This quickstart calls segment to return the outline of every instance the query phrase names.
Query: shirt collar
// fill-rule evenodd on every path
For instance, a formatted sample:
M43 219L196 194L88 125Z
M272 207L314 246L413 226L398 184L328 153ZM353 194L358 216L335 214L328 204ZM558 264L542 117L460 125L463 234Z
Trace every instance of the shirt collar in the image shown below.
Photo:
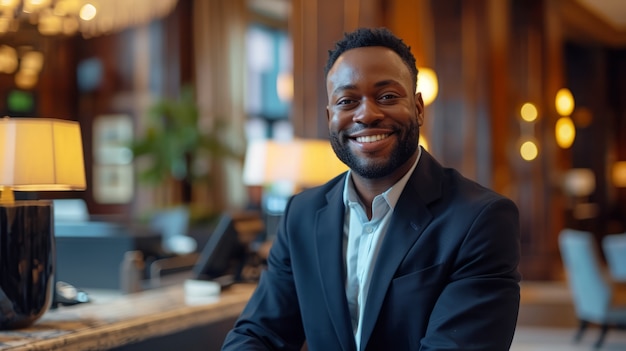
M391 208L393 209L397 203L402 192L421 157L422 151L421 146L418 146L418 155L415 162L402 178L381 194L385 199ZM360 200L357 194L351 175L352 171L349 169L344 182L343 196L344 204L348 209L350 202L355 202L360 203Z

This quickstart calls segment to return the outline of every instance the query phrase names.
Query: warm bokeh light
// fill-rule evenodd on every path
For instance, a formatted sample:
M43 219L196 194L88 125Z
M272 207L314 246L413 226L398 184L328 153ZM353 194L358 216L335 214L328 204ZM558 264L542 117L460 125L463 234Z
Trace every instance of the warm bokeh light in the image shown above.
M557 92L555 100L555 105L557 112L560 116L569 116L572 114L575 105L573 96L569 89L563 88Z
M17 51L13 48L9 46L5 45L0 45L0 73L4 73L11 74L17 70L18 66L18 60Z
M528 140L530 141L525 141L520 147L520 154L523 159L527 161L531 161L535 159L538 155L538 148L535 142Z
M19 0L0 0L0 9L14 9L18 4Z
M22 55L21 60L20 67L23 69L27 69L32 70L38 72L42 70L44 60L44 56L42 52L36 51L28 51Z
M613 164L612 171L612 181L614 186L617 187L626 187L626 161L618 161Z
M71 36L81 32L83 38L89 38L122 30L131 26L150 23L154 19L166 17L176 6L177 0L58 0L0 0L0 34L19 31L20 23L27 21L38 28L39 33L46 36L53 36L60 35Z
M438 93L438 79L436 73L432 69L425 67L420 67L419 70L418 77L417 92L421 92L425 107L433 102L436 98Z
M89 21L96 17L97 11L96 7L93 4L87 3L80 9L79 16L82 20L87 21Z
M532 122L536 120L538 116L538 112L537 109L534 104L533 104L529 102L522 105L520 112L520 116L521 114L522 119L528 122Z
M595 175L591 169L581 168L573 168L565 172L563 178L563 187L565 192L570 195L576 197L580 197L589 196L595 190L596 182Z
M557 120L555 128L555 135L557 144L562 148L567 149L572 145L575 138L576 133L574 124L571 118L567 117L562 117Z
M35 87L38 81L38 72L30 69L21 69L14 75L14 81L16 86L22 89L31 89Z
M23 5L22 11L26 13L31 13L39 11L39 10L44 8L50 6L51 0L24 0L22 5Z
M294 93L293 76L290 72L283 72L278 75L276 84L277 92L279 99L284 102L288 103L292 101Z
M428 141L424 136L420 134L419 139L419 145L421 145L427 152L429 149L429 145Z
M56 35L62 32L63 26L63 19L60 17L48 12L49 13L43 13L39 16L39 20L37 28L39 32L43 35L50 35L48 36Z

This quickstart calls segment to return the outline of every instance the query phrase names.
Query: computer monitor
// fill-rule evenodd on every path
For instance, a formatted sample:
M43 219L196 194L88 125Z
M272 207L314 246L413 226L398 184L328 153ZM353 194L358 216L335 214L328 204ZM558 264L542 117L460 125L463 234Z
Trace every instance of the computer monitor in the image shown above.
M227 214L223 214L219 219L215 228L204 246L196 263L192 269L194 279L217 281L224 287L240 280L242 269L245 263L246 255L246 247L240 242L238 233L234 225L234 221L231 215Z

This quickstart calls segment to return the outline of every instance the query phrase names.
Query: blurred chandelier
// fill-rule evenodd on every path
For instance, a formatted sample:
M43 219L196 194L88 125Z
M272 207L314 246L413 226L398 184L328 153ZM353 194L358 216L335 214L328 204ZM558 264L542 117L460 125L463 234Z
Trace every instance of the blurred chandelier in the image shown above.
M18 31L21 24L27 22L36 26L42 35L63 35L70 36L80 32L85 38L116 32L132 26L145 24L154 19L162 18L170 13L175 7L177 0L0 0L0 35Z

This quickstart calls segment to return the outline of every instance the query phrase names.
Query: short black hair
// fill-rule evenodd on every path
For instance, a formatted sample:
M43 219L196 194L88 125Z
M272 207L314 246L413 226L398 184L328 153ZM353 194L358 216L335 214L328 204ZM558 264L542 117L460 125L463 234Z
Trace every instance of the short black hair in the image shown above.
M340 55L351 49L365 47L379 46L389 48L399 55L408 68L412 75L412 81L416 87L418 70L416 64L416 60L410 49L410 47L388 29L381 26L381 28L359 28L354 31L349 33L345 33L343 38L336 43L334 49L328 52L329 56L325 67L324 68L325 77L327 77L328 73Z

